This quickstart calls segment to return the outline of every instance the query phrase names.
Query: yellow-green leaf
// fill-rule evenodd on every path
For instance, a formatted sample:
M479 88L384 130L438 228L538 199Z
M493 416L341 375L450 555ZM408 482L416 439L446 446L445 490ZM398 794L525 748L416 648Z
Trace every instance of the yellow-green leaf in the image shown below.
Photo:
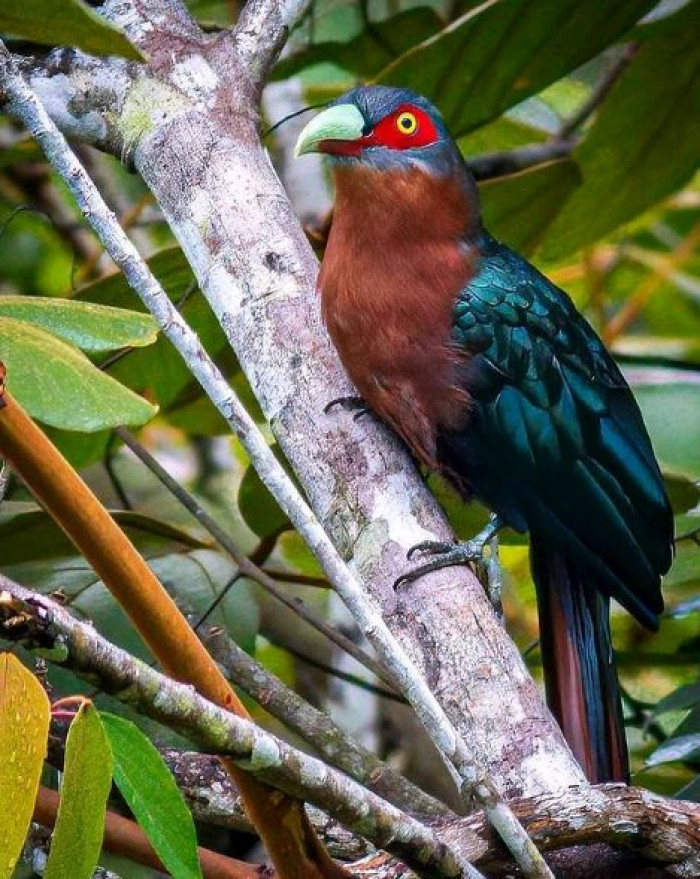
M0 879L9 879L20 855L30 823L36 797L46 749L50 717L50 707L47 695L36 679L13 654L2 653L0 660Z
M32 416L44 423L58 428L90 432L126 424L139 425L149 420L158 410L149 403L94 366L82 352L48 332L27 322L0 316L0 359L7 368L7 388Z
M106 804L110 790L114 762L111 750L100 716L91 703L84 703L72 721L68 732L60 802L48 860L43 879L88 879L92 876L100 854L104 832Z

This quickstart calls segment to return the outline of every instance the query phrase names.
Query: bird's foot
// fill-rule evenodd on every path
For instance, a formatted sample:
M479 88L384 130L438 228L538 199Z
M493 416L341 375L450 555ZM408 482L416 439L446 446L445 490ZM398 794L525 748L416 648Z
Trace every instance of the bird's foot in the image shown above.
M397 579L394 584L395 588L405 583L414 581L425 574L451 566L477 564L486 570L490 588L493 579L493 592L500 594L500 567L498 562L496 533L503 527L502 521L493 513L487 526L473 538L467 541L452 543L426 541L411 548L407 555L409 561L417 554L432 556L431 558ZM486 565L484 560L486 546L491 544L491 555Z
M357 396L342 396L332 400L323 408L324 414L329 414L333 408L339 406L343 408L354 412L353 419L356 421L365 415L370 413L370 409L362 398Z

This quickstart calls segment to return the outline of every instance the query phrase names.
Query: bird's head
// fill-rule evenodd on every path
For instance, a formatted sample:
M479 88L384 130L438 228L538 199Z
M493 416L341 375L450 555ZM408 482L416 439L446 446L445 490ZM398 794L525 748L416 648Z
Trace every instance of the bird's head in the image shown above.
M313 118L300 133L295 149L295 156L313 152L328 154L334 163L345 165L359 163L377 168L397 169L417 166L425 170L448 173L462 162L459 152L446 127L438 110L425 98L407 89L378 86L366 86L353 89L331 103L329 107Z

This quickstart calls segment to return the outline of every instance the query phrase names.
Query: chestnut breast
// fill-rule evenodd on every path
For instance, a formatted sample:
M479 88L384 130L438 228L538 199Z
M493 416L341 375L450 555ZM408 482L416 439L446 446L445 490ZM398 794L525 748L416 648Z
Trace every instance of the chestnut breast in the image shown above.
M330 334L347 371L363 398L405 441L422 462L435 467L435 437L438 426L454 429L464 424L468 414L468 395L458 382L459 367L467 355L457 349L452 340L452 314L456 297L475 271L476 254L463 243L470 223L466 197L455 181L419 171L387 171L358 166L336 168L336 199L332 226L319 280L323 314Z

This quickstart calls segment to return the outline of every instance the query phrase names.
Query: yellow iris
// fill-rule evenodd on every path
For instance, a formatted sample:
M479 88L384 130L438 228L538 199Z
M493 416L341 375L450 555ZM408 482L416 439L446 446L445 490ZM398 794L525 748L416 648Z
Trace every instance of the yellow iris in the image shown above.
M396 124L397 128L402 134L411 135L415 133L418 127L418 121L415 115L410 112L403 112L396 118Z

